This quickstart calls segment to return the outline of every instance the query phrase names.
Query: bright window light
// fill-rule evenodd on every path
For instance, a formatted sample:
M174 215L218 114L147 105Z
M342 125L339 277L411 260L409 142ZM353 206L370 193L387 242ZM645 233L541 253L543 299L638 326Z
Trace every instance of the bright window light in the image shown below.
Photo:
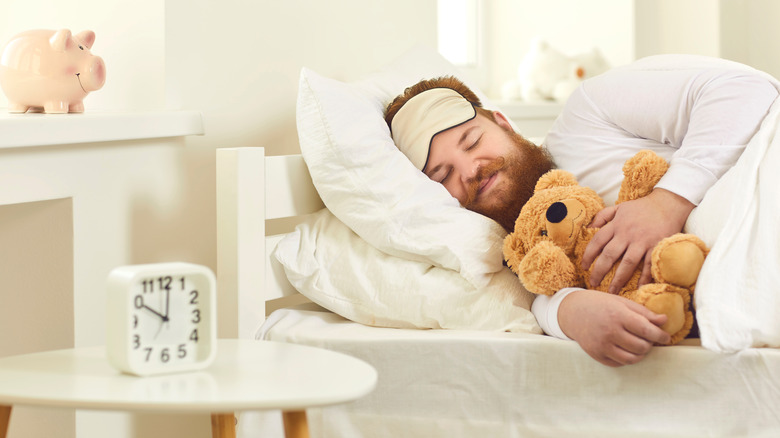
M464 66L474 66L478 60L478 24L479 20L478 9L478 0L438 0L438 51L453 64Z

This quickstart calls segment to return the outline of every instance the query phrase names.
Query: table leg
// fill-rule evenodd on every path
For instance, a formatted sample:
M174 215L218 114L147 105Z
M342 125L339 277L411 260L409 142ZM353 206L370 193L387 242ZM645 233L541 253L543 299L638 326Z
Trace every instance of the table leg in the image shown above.
M285 436L287 438L309 438L309 432L306 414L305 410L301 411L285 411L282 413L283 417Z
M9 426L10 418L12 407L5 405L0 405L0 438L6 438Z
M211 413L212 434L212 438L235 438L236 436L235 417L233 413Z

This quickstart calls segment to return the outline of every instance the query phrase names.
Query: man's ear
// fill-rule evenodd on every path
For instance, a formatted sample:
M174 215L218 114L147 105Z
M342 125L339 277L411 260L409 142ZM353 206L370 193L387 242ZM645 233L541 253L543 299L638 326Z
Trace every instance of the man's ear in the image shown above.
M493 117L496 123L501 127L506 130L514 131L513 127L512 126L506 116L502 113L498 111L493 111Z

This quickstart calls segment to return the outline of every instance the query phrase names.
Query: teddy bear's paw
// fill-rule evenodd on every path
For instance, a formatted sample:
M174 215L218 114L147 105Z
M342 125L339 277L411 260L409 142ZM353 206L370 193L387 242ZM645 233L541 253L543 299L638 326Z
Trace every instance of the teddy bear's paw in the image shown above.
M534 246L520 262L517 268L516 273L527 290L535 294L552 295L562 288L576 286L577 272L575 267L562 250L551 242L543 241Z
M525 251L523 247L521 238L517 235L519 234L515 232L509 234L504 238L503 245L503 251L504 259L507 263L508 267L516 274L518 273L518 266L525 255Z
M645 302L645 306L654 313L667 315L668 320L661 328L672 336L684 328L685 318L683 306L685 301L679 294L671 293L666 294L654 295Z
M659 242L652 254L651 271L653 277L657 282L671 284L689 289L695 284L707 253L707 249L704 243L695 236L686 234L676 234Z
M624 164L623 169L624 177L618 197L617 203L640 198L648 195L668 169L669 166L666 160L649 150L641 150Z
M690 302L689 290L666 284L651 283L643 286L626 297L643 305L654 313L666 315L668 320L661 328L672 336L669 346L680 342L691 330L693 323L693 313L689 310Z

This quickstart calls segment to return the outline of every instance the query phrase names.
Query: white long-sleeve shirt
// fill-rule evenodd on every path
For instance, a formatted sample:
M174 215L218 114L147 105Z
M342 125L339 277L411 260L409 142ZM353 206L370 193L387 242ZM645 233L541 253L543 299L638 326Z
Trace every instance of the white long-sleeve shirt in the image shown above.
M656 187L666 189L698 205L710 187L736 162L778 95L778 82L768 75L744 65L716 58L686 55L659 55L641 59L624 67L616 68L584 82L570 97L543 143L554 157L557 167L572 172L581 184L592 188L610 205L614 204L623 178L622 169L623 163L641 149L650 149L670 162L670 168ZM558 325L556 309L566 295L577 289L568 287L551 297L540 296L535 299L532 310L543 330L554 337L567 338Z

